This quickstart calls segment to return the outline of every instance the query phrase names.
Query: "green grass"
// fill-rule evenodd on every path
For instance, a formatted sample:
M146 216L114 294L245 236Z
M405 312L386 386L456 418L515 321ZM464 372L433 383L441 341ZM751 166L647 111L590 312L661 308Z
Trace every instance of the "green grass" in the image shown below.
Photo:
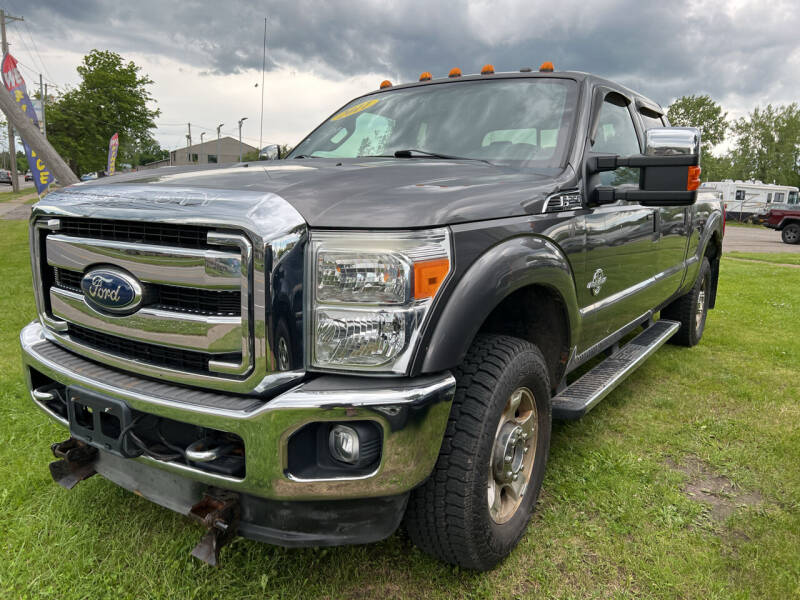
M36 192L35 188L25 188L27 189L22 189L18 192L8 191L0 192L0 203L24 197L31 196L31 195L36 196Z
M800 253L782 252L784 253L759 253L732 251L725 254L730 257L770 263L800 265Z
M797 365L800 354L800 269L723 259L717 308L710 313L703 343L691 350L666 346L584 419L574 424L555 424L550 461L539 506L518 549L492 573L473 574L436 562L415 549L402 532L377 545L341 548L288 550L239 539L223 551L223 568L209 569L188 556L202 530L184 518L95 477L67 492L52 482L48 473L49 445L66 437L65 431L34 409L27 397L20 369L17 331L34 316L24 223L0 222L0 407L0 512L4 528L0 543L0 598L385 598L519 597L564 598L797 598L800 594L800 400ZM708 490L731 511L725 519L715 519L710 506L697 500L714 481L727 482L721 491ZM683 472L700 464L711 484Z

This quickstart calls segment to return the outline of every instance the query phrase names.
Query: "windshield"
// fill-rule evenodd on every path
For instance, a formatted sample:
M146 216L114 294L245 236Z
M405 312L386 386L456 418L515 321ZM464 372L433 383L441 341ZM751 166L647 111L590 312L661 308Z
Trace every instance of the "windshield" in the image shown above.
M539 168L559 167L566 151L576 103L577 83L573 80L549 78L520 78L456 82L416 87L375 94L354 100L326 121L296 147L288 158L305 157L353 158L371 156L393 156L396 151L413 150L450 156L524 165Z

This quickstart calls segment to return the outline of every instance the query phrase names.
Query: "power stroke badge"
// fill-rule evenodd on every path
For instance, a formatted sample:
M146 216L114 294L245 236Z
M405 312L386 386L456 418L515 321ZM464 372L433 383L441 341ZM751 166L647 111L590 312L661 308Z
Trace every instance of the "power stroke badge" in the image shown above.
M102 311L123 313L132 312L140 306L143 294L141 285L135 277L121 271L109 269L95 269L86 273L80 282L86 302L92 307Z

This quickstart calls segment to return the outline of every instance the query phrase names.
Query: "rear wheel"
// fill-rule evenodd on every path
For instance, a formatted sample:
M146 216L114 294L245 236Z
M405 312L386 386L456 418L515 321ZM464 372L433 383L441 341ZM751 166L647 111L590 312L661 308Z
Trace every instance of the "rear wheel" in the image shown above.
M453 406L437 464L428 480L412 493L406 515L406 527L413 542L424 551L444 561L472 569L485 570L494 566L511 552L524 533L540 490L549 449L551 426L549 378L544 359L537 347L526 341L509 336L484 335L478 337L456 373L457 384Z
M677 333L670 338L669 343L690 347L698 344L702 337L707 317L710 294L711 268L708 259L704 257L701 264L696 283L688 293L674 301L661 311L661 318L679 321L681 326Z
M796 244L800 243L800 224L792 223L785 226L781 233L783 243L792 244Z

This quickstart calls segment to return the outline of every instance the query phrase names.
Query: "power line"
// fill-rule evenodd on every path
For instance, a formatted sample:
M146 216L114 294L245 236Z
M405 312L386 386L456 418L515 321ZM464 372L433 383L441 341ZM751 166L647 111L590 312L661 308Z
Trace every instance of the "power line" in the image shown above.
M42 59L38 49L38 46L35 41L35 38L33 37L27 22L23 22L26 30L31 41L33 45L40 62L45 72L52 80L52 76L43 60Z

